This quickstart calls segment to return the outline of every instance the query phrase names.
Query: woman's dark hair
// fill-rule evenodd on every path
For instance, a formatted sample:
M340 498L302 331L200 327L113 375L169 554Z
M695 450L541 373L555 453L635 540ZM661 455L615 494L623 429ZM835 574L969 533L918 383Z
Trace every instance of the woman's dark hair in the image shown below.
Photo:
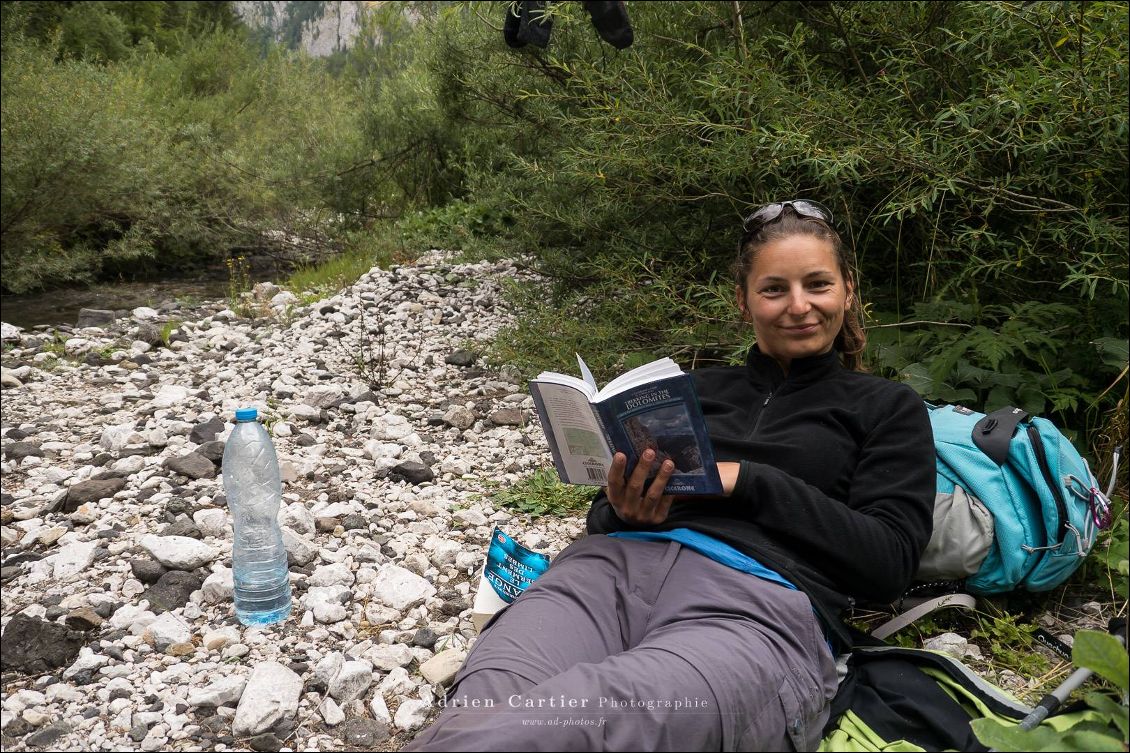
M732 269L744 298L748 276L758 253L770 243L797 235L806 235L825 240L832 246L840 273L852 289L851 301L845 313L841 329L834 341L834 346L840 354L844 367L856 371L865 371L862 354L866 344L866 336L862 323L862 306L860 302L858 277L841 238L833 228L823 221L798 215L791 206L786 206L778 218L744 234L739 242L738 253Z

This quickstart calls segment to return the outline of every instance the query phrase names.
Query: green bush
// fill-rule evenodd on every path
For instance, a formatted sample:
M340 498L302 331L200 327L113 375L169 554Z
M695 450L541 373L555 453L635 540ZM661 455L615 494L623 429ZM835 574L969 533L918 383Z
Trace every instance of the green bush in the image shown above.
M27 37L11 18L5 18L3 57L3 193L2 222L4 289L17 292L103 276L190 271L234 255L270 254L299 261L339 248L342 233L362 222L340 198L340 181L362 157L361 134L349 88L317 62L275 51L260 58L241 32L218 29L190 36L166 54L152 42L135 46L128 57L114 62L75 59L59 49L58 33L41 43ZM74 5L67 13L100 12L97 2L89 12Z
M732 322L732 283L726 275L743 214L765 201L796 196L819 197L834 208L838 226L857 252L865 293L879 325L914 321L924 300L969 311L953 318L981 335L963 353L936 328L915 338L907 327L893 341L922 368L914 383L945 385L981 403L1012 397L1045 407L1076 428L1095 427L1113 407L1116 394L1100 396L1111 381L1090 343L1128 337L1127 190L1127 5L1120 3L923 2L739 3L638 3L629 7L637 41L625 51L614 51L598 39L583 8L572 3L553 4L554 26L549 49L508 49L501 38L502 5L466 2L422 17L401 60L401 76L384 79L366 114L373 151L391 155L406 149L420 162L401 176L403 198L434 202L455 196L466 206L505 207L507 247L525 253L553 284L517 293L523 320L499 345L506 357L525 352L531 369L566 365L576 349L610 372L630 353L678 354L687 363L734 359L746 338ZM1003 325L1006 353L990 340ZM995 363L1007 372L993 377L970 369L992 370ZM877 344L890 349L893 340L876 332ZM1041 335L1030 345L1016 345L1023 335ZM1054 333L1041 330L1055 311ZM881 371L895 362L878 353Z
M492 503L501 508L507 508L536 517L547 515L555 516L576 515L583 512L588 508L595 490L590 487L562 484L554 467L544 467L534 471L513 485L497 488L491 492Z
M5 288L19 292L53 280L87 279L99 269L100 261L129 261L147 253L145 225L134 222L136 207L155 191L165 164L160 151L149 148L157 137L152 122L138 116L136 81L114 75L114 70L75 61L53 62L51 51L19 43L4 48L2 90L2 205L2 247Z

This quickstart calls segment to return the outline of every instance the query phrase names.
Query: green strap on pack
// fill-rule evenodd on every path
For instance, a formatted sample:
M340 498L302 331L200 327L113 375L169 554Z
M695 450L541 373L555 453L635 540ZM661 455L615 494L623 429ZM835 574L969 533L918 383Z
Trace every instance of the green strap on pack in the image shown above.
M973 733L969 722L985 717L1015 727L1032 709L1017 701L1002 689L985 681L959 662L946 654L926 650L881 646L856 648L849 661L849 672L832 704L832 720L824 731L819 751L936 751L940 750L987 751ZM1052 715L1042 725L1060 732L1095 715L1089 709Z

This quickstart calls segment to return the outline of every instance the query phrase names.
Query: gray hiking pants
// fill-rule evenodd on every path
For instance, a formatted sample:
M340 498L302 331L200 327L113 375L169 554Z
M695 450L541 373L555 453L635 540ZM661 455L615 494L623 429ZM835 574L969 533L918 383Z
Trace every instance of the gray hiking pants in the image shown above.
M642 541L593 535L568 546L522 596L487 625L455 679L438 720L403 750L570 751L629 750L815 750L836 688L836 666L806 595L726 567L675 542Z

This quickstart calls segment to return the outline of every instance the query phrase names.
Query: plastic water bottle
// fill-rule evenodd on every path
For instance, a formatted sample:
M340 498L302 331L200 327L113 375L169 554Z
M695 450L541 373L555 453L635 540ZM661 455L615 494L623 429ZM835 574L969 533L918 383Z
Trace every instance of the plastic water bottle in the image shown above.
M287 557L277 519L281 501L281 480L276 452L266 429L258 422L256 408L243 408L236 411L237 422L226 443L222 463L224 488L234 521L233 566L235 607L239 622L249 626L265 626L284 620L292 609L292 597L287 564Z

